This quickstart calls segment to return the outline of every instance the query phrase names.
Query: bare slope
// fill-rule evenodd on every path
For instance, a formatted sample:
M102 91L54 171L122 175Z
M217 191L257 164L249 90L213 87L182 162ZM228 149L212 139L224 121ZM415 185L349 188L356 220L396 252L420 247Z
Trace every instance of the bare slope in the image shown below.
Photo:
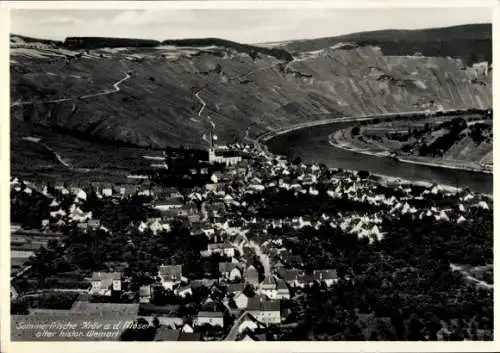
M11 98L17 105L12 108L13 117L26 120L85 138L119 141L136 145L158 147L183 144L198 145L203 143L202 136L208 127L207 114L215 121L216 132L224 141L243 137L247 127L251 127L250 134L255 135L279 127L327 117L425 109L430 106L448 108L491 108L491 75L487 64L467 68L460 59L413 56L385 56L380 48L372 46L343 45L295 55L292 61L235 47L228 48L210 43L205 46L183 47L165 41L165 45L152 48L98 49L80 53L61 48L16 48L11 50ZM119 84L119 91L114 86L128 74L132 76Z

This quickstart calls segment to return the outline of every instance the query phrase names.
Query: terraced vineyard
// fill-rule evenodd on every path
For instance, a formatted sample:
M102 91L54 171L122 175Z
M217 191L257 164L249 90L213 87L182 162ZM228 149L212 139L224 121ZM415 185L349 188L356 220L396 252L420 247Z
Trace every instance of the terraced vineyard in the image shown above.
M145 148L186 145L197 147L207 145L202 138L210 123L206 117L210 116L220 141L234 141L243 139L247 131L251 138L276 129L310 121L336 117L431 109L489 108L492 104L490 71L488 62L469 63L469 58L461 55L446 57L452 51L439 53L442 57L423 56L412 52L390 56L384 55L384 50L363 40L358 43L339 43L332 39L328 45L311 51L293 49L293 56L284 55L288 49L279 45L276 51L219 40L194 40L169 42L159 46L135 48L101 48L76 50L56 42L24 42L22 37L11 36L11 73L12 119L72 137L75 145L81 148L89 143L116 143ZM13 160L22 160L25 149L13 146L12 150L21 155ZM200 118L201 98L206 105ZM483 30L492 30L486 25L476 25ZM55 145L50 147L62 155ZM131 75L126 81L124 75Z

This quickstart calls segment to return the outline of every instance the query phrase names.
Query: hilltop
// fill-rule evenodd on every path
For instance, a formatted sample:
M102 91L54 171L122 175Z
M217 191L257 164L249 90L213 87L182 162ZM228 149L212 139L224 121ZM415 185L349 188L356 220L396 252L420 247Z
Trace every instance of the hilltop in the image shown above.
M19 44L34 43L38 43L50 45L55 45L53 46L60 45L58 46L64 45L62 41L53 40L49 39L44 39L25 36L20 35L16 34L11 34L10 37L10 44L12 45Z
M383 30L355 33L346 35L305 40L298 40L281 43L274 43L274 45L293 53L318 50L342 42L354 42L361 46L369 45L380 46L385 55L395 56L420 54L424 56L451 57L461 58L467 65L482 61L492 62L492 24L470 24L464 25L440 28L436 28L412 30Z

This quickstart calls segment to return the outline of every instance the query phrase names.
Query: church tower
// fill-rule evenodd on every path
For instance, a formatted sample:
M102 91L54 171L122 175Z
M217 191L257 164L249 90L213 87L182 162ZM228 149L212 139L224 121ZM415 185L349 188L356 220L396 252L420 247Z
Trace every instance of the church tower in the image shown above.
M213 128L211 127L209 131L209 139L210 143L208 153L209 151L209 162L212 163L214 162L216 158L215 153L213 133Z

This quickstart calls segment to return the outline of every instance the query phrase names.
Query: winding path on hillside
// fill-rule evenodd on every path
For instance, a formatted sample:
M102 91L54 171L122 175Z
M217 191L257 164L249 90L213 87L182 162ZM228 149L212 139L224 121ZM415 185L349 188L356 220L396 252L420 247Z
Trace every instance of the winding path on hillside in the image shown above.
M124 77L113 84L111 89L109 89L95 93L81 96L61 98L57 99L36 101L18 102L11 103L11 108L15 107L40 104L44 104L59 103L77 100L83 100L100 96L110 95L115 93L120 92L120 85L132 76L127 72L126 72Z
M31 142L39 145L45 149L55 157L58 162L70 170L73 167L71 165L62 159L62 157L49 146L45 143L43 141L42 143L40 138L35 138L29 136L27 137L21 138L25 141Z
M80 168L74 167L69 163L62 158L60 154L53 150L49 145L44 142L42 142L39 138L25 137L22 140L34 143L39 145L45 149L53 155L58 162L66 168L72 171L83 172L88 172L94 170L92 169L84 168Z
M202 118L201 117L201 115L206 106L206 102L199 96L200 93L203 88L201 89L195 93L195 96L202 105L198 112L198 117Z
M64 102L78 100L76 99L82 100L102 96L113 94L121 91L120 85L131 77L130 73L126 72L124 77L116 82L112 85L112 89L105 90L97 93L82 96L67 98L62 98L53 100L41 101L18 102L11 104L11 107L23 106L37 104L59 103ZM67 162L62 158L60 154L53 150L50 146L36 138L26 137L23 140L38 144L54 155L54 156L59 163L68 169L73 171L84 172L88 172L92 170L87 168L78 168L74 167Z
M194 94L196 98L202 105L197 114L200 119L201 115L205 109L207 104L200 96L200 93L209 86L213 86L217 85L224 84L223 82L213 82L211 83L207 83L198 89ZM276 63L257 69L250 71L245 74L228 78L228 82L235 80L241 81L243 79L249 76L258 72L266 70L276 66ZM215 123L211 117L207 116L208 121L212 126L215 130ZM199 123L200 121L193 118L190 118L191 121ZM221 109L216 102L217 111Z

